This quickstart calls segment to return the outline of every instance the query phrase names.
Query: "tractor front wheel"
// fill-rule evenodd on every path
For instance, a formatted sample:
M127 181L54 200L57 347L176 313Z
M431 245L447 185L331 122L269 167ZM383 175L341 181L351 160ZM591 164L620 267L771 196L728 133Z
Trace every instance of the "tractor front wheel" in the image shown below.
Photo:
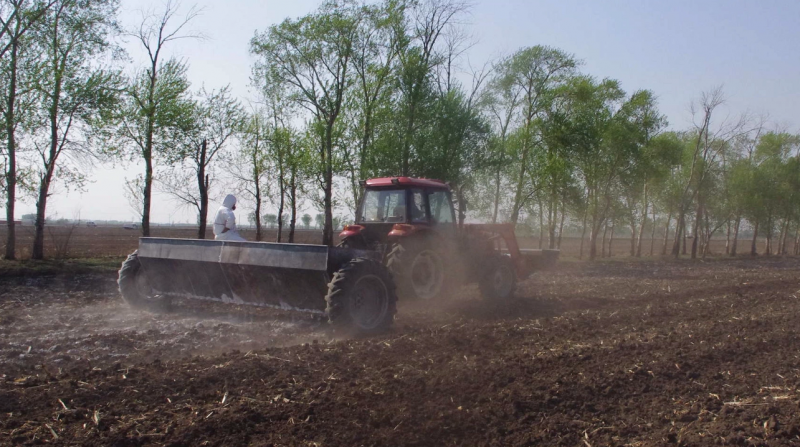
M396 310L397 297L394 282L390 273L384 266L376 262L362 258L356 258L343 265L334 275L328 286L328 292L326 298L327 306L326 310L330 323L340 327L351 328L362 333L372 333L384 331L390 327L393 321Z
M482 275L479 281L479 286L482 296L487 299L506 299L512 296L516 288L517 277L514 263L509 256L494 256L487 262Z

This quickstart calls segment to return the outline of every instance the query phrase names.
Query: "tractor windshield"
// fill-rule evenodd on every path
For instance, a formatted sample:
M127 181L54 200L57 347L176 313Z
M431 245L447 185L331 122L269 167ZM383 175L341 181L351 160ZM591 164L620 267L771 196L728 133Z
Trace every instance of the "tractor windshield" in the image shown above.
M367 190L364 197L361 208L360 217L360 222L383 222L400 223L406 221L406 190L401 189L399 190Z

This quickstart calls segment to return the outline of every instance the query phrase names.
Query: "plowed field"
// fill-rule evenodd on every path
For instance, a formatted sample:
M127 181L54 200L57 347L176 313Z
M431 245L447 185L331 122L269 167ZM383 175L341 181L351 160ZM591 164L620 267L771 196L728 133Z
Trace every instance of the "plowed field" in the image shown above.
M340 337L314 316L180 301L173 312L159 315L130 311L117 296L114 278L99 275L16 278L0 278L0 445L261 445L322 446L557 445L572 446L639 445L800 445L800 260L794 257L739 260L571 263L527 279L510 302L486 303L470 287L445 303L401 303L394 330L381 336L356 339Z

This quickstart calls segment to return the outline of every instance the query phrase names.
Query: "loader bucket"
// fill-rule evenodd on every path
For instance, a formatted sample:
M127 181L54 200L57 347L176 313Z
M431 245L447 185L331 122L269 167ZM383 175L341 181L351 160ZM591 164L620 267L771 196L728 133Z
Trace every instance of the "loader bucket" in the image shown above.
M314 245L157 238L141 238L138 253L139 262L153 293L169 296L177 296L233 303L324 313L326 307L325 298L329 276L329 247Z

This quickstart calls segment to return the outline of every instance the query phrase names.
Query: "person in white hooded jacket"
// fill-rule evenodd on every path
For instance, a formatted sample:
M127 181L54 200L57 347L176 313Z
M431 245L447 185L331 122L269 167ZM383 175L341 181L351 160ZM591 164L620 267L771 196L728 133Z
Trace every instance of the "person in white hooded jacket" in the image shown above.
M213 226L213 230L216 240L233 241L246 241L238 232L236 228L235 217L233 212L236 208L236 199L234 195L230 194L224 198L222 205L217 211Z

